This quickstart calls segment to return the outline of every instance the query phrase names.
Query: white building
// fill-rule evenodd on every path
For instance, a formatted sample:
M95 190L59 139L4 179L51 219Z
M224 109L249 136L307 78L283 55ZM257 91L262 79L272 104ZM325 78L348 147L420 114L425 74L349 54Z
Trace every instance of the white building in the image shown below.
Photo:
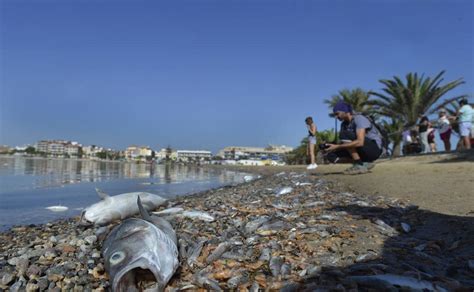
M270 145L264 148L260 147L250 147L232 146L226 147L219 151L218 155L224 159L235 160L246 160L244 159L253 160L283 160L285 154L293 150L293 147L282 146Z
M212 156L211 151L203 150L177 150L177 160L180 161L184 162L199 161L203 161L210 160L211 156Z

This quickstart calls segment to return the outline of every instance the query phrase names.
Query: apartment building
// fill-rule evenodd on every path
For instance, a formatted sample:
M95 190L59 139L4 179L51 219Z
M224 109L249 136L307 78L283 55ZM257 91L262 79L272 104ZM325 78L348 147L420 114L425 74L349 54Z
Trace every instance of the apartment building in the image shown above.
M177 160L179 161L186 162L197 161L201 161L210 160L211 156L212 156L211 151L203 150L177 150Z
M241 160L245 159L250 160L283 160L284 155L289 152L294 148L282 145L270 145L264 148L260 147L252 147L232 146L226 147L219 151L218 155L224 159L235 160Z

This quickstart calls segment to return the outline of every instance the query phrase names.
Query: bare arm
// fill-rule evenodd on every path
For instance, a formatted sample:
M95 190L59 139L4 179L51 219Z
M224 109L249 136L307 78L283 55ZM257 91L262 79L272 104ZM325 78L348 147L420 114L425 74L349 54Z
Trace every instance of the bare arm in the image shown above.
M364 146L365 136L365 132L366 132L364 128L361 129L357 129L356 133L357 137L357 139L348 143L340 144L327 144L331 146L325 150L327 151L333 151L341 149L351 148L358 147L362 147Z

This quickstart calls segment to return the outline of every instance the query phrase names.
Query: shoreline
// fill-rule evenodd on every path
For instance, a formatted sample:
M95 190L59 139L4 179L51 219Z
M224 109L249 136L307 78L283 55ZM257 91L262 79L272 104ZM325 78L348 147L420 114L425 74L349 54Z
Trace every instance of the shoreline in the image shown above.
M406 200L368 194L363 195L347 190L343 184L334 181L330 175L318 175L318 170L308 173L303 166L254 169L262 178L234 186L223 187L177 198L162 208L180 206L187 210L199 210L207 212L217 219L212 223L186 218L169 219L180 239L180 266L166 289L189 287L193 290L210 288L209 283L218 285L220 289L252 289L275 290L283 288L303 291L321 287L332 289L366 289L365 285L355 277L363 275L392 274L410 278L416 278L448 289L474 287L474 272L469 264L474 257L471 244L474 239L473 217L452 216L418 208ZM52 290L103 291L109 286L100 250L105 236L115 224L111 224L104 228L86 228L76 226L77 217L36 226L18 226L0 234L1 289L27 288L37 290L48 289ZM221 242L230 242L228 249L215 260L208 263L209 256ZM200 240L204 242L198 256L191 260L190 255ZM285 187L293 188L289 193L277 195ZM375 286L370 288L383 289L388 287ZM222 167L235 171L237 167ZM244 172L252 172L248 167Z

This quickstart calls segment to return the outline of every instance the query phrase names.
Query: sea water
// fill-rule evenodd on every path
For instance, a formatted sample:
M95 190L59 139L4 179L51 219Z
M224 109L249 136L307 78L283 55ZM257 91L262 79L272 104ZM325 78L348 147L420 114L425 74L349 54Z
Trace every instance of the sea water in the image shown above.
M14 225L37 224L48 222L57 219L79 215L83 209L99 200L95 187L110 195L116 195L129 192L148 192L167 198L203 191L227 185L242 183L245 174L237 172L189 165L175 165L141 164L129 162L100 161L52 158L42 158L15 156L0 156L0 230L4 230ZM67 206L67 211L55 212L45 208L52 206Z

